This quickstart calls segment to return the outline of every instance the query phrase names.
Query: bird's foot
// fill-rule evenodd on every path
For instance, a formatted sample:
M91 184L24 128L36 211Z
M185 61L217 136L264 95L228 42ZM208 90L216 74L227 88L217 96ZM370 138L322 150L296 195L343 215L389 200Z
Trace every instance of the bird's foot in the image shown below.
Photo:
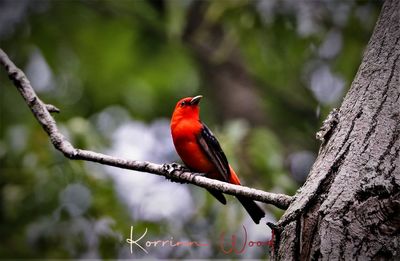
M163 169L170 174L171 174L176 171L185 172L191 171L188 168L180 164L174 162L174 163L167 164L163 164Z
M184 172L189 172L190 170L184 166L180 164L176 163L172 163L168 164L163 164L163 168L167 173L171 175L171 176L165 178L173 182L181 183L182 184L187 183L185 182L172 176L173 172L177 171L181 173ZM178 176L179 178L179 175Z

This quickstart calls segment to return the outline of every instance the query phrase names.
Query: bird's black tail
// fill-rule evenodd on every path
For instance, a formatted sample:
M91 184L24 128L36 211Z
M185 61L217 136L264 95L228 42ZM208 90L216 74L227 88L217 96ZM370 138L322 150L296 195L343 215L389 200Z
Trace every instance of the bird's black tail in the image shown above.
M259 224L260 220L264 217L265 217L265 213L261 208L261 207L257 205L254 201L245 197L240 196L236 196L240 202L249 214L254 222L257 224Z
M223 204L225 205L226 203L226 199L223 193L219 191L211 189L207 189L215 198Z

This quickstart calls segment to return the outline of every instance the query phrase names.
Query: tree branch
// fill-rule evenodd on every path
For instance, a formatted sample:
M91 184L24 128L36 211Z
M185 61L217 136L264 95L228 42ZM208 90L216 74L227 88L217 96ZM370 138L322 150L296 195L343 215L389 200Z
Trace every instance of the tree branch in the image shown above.
M217 190L230 195L240 195L262 202L273 205L282 209L287 209L293 197L282 194L277 194L224 182L204 177L191 172L185 171L180 167L174 164L167 164L161 165L143 161L130 160L118 158L95 152L74 148L70 142L59 132L55 121L50 112L59 112L59 109L52 105L43 103L36 94L24 73L12 62L4 51L0 48L0 63L5 69L9 77L13 82L36 118L50 138L51 142L57 150L61 151L67 158L74 160L82 160L89 161L121 168L150 173L166 177L166 178L181 182L190 183L204 188Z

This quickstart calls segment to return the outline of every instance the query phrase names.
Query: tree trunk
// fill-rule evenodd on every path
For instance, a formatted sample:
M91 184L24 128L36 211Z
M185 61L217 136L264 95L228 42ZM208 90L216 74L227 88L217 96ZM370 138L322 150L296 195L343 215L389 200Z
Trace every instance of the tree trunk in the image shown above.
M400 258L400 161L399 157L400 145L400 75L399 71L400 43L400 0L387 0L384 4L379 19L364 55L363 60L354 81L337 114L328 125L332 130L326 132L325 140L321 147L319 155L304 185L297 193L294 200L274 229L275 230L274 249L272 255L275 260L308 260L312 259L333 260L395 259Z

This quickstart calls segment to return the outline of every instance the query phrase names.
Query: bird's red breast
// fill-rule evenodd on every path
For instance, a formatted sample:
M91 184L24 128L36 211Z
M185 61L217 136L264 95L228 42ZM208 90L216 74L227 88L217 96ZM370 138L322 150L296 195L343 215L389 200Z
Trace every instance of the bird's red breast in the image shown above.
M190 105L191 97L180 100L177 104L173 113L171 121L171 132L174 145L178 154L187 167L188 167L194 171L201 173L208 173L213 171L214 167L201 148L198 143L197 137L201 132L203 125L199 118L199 106L196 104Z
M205 124L200 121L199 114L200 110L198 104L202 96L182 98L176 105L171 120L171 132L176 151L188 168L195 172L204 173L209 178L215 179L235 184L240 185L240 181L235 172L229 164L227 159L219 143L209 128ZM264 212L254 201L242 196L236 196L250 215L254 222L258 224L261 218L265 216ZM207 190L222 203L226 205L226 200L224 196L220 191L209 189Z
M194 171L207 174L207 177L236 184L240 184L240 181L236 174L227 162L226 158L213 134L211 132L200 120L199 116L200 110L198 103L202 96L183 98L177 103L171 119L171 132L175 148L185 165ZM214 163L209 154L215 154L214 151L217 151ZM226 176L221 175L220 171L228 173ZM218 165L223 165L227 165L218 168Z

